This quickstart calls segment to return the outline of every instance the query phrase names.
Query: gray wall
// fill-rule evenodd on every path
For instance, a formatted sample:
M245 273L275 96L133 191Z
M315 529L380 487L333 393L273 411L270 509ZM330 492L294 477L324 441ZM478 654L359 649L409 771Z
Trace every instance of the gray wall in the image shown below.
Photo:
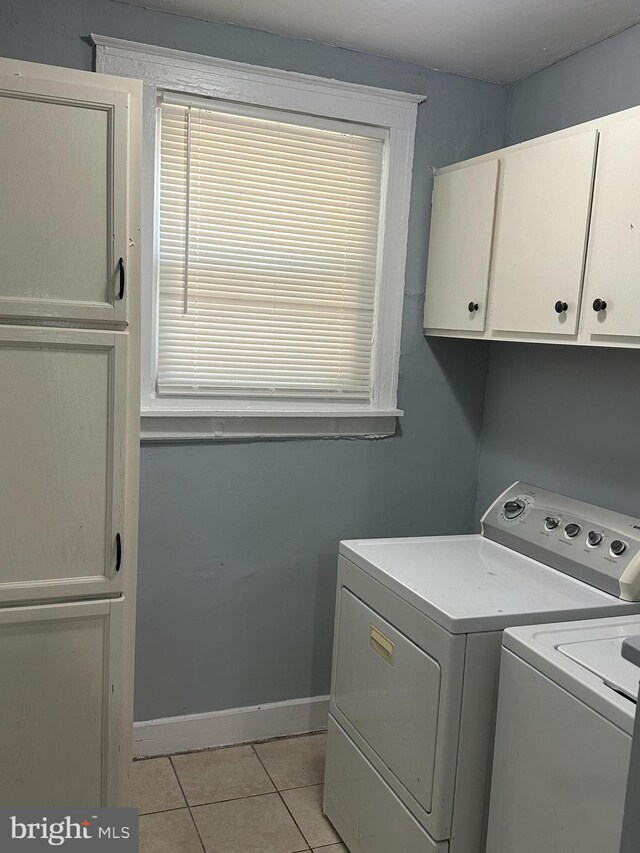
M406 281L399 401L405 412L396 437L378 441L295 441L143 447L141 467L140 551L136 718L142 719L227 708L325 693L328 689L337 544L341 538L467 532L474 523L476 470L487 352L485 343L423 339L421 326L432 168L502 146L505 119L506 89L350 51L145 10L109 0L2 0L0 7L0 55L86 69L92 68L92 52L85 37L92 32L427 95L419 116Z
M490 359L479 470L478 513L486 506L499 490L518 478L640 517L640 351L499 343L490 344ZM625 32L569 58L515 86L510 90L508 143L514 143L640 104L640 25Z

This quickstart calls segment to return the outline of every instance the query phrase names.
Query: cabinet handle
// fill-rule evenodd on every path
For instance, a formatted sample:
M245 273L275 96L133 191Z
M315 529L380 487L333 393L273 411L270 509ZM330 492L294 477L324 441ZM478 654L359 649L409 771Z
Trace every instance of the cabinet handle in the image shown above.
M557 301L555 304L555 311L559 314L566 312L568 308L568 304L565 302L561 301Z
M593 303L593 310L596 312L604 311L607 307L607 302L599 298L596 298Z
M470 301L468 305L468 309L470 313L472 313L479 310L479 306L477 302Z
M122 553L122 543L121 534L118 532L116 535L116 555L115 572L119 571L121 567Z
M124 260L121 256L118 261L119 275L119 289L117 298L121 301L124 297L125 285L125 271Z

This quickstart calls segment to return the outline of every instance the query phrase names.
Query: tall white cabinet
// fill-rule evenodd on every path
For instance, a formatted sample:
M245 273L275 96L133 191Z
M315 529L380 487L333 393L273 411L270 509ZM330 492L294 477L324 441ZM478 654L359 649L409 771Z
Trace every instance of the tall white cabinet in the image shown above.
M125 79L0 59L0 258L0 398L2 409L0 516L0 803L4 806L85 807L129 804L128 777L131 756L139 450L139 164L141 83Z

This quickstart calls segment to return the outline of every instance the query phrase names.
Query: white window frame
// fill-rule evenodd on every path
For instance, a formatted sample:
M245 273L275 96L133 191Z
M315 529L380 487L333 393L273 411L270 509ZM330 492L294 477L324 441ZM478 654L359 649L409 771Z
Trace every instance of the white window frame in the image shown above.
M417 105L425 99L421 96L251 65L92 34L96 50L96 72L143 80L142 223L142 311L141 438L154 441L319 436L383 436L395 433L396 418L404 413L396 407L408 228ZM384 189L372 356L372 402L239 400L231 399L159 397L154 393L157 332L157 230L155 226L157 190L156 147L158 97L165 91L278 109L378 127L386 132Z

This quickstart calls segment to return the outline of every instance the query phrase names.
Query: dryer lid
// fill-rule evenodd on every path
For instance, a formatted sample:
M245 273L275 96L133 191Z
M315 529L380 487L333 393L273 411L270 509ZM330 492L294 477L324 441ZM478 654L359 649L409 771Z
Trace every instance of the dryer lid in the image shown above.
M340 554L355 564L450 632L455 634L501 630L509 626L605 616L640 611L640 605L625 602L532 559L478 535L454 535L393 539L344 541L340 543Z
M625 638L617 637L609 637L557 645L557 651L579 664L592 673L601 678L605 685L633 702L637 702L640 684L640 672L637 666L622 658L622 646Z

